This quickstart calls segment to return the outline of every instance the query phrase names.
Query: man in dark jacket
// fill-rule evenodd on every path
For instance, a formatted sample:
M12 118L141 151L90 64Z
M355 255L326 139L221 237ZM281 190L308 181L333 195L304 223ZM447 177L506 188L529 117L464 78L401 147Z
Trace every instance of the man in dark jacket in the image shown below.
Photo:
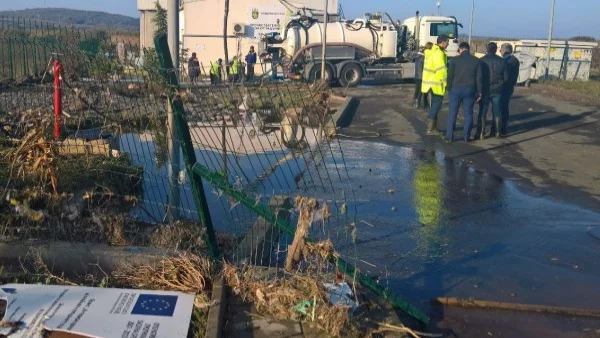
M500 130L502 115L501 103L502 93L506 81L508 81L508 73L506 70L504 59L496 54L498 46L495 42L490 42L487 46L487 54L481 58L483 77L483 88L482 97L479 108L478 125L475 138L483 140L485 137L485 128L488 109L491 102L493 114L493 124L496 131ZM493 136L500 137L497 131Z
M425 46L421 46L418 54L415 59L415 89L413 98L414 102L414 109L423 108L427 109L429 105L428 102L428 94L423 95L421 90L425 57L424 52L431 49L433 45L430 41Z
M415 89L413 97L414 103L414 108L416 109L421 107L422 96L423 96L421 91L422 81L424 62L424 53L425 47L421 46L418 54L415 59Z
M194 52L188 62L188 72L191 84L192 83L196 83L200 74L200 66L199 61L197 58L197 54Z
M502 45L502 54L505 61L505 66L508 73L508 78L504 85L501 102L502 116L500 134L505 136L508 132L508 124L510 113L510 101L514 92L514 88L516 85L518 80L520 69L520 62L513 54L513 49L511 44L506 43Z
M448 74L449 106L449 116L447 124L446 135L443 139L448 143L453 142L453 134L459 109L462 104L465 115L464 133L463 137L465 142L469 142L473 121L473 110L475 102L480 102L483 85L483 80L480 61L470 53L470 47L468 43L462 42L459 46L459 56L455 57L449 64Z
M257 62L257 55L254 49L254 46L251 46L249 51L245 58L245 60L247 67L247 79L248 81L252 81L254 77L254 67Z

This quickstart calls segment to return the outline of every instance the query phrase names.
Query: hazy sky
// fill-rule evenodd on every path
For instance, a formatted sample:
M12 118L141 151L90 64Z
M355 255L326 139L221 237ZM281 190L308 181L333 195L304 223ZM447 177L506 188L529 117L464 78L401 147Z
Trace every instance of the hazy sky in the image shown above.
M514 37L543 37L547 36L551 0L475 0L476 6L474 29L474 35ZM555 20L555 36L565 38L580 35L590 35L600 39L600 0L557 0ZM415 10L420 10L422 14L431 14L437 11L435 6L436 0L339 0L342 5L347 18L353 18L366 12L387 11L395 19L403 19L414 15ZM40 7L60 7L97 10L133 16L137 16L136 0L0 0L0 10L18 9ZM465 25L461 33L467 33L469 20L471 0L441 0L442 6L442 14L455 16Z

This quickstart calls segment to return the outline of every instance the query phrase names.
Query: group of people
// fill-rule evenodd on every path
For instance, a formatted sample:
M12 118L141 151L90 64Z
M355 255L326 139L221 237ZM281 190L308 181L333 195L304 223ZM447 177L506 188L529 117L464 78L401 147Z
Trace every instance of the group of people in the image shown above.
M449 92L449 113L444 141L451 143L454 139L454 131L459 110L462 105L465 116L464 120L463 137L466 142L470 142L473 125L473 115L475 104L479 103L479 113L475 138L483 140L486 136L487 111L491 105L493 113L493 121L490 132L490 136L499 137L507 134L508 130L509 111L510 101L519 76L520 61L513 55L512 44L502 44L501 49L502 58L497 55L498 48L497 44L492 42L487 45L486 55L479 59L471 54L469 43L463 42L459 45L459 55L449 62L445 51L449 44L449 36L442 35L437 38L437 45L429 44L422 47L416 61L415 72L415 108L423 107L429 108L427 130L427 135L438 135L437 122L445 93ZM431 95L431 104L427 99Z
M227 66L228 82L239 82L244 76L244 66L240 60L241 58L237 56L234 56ZM188 61L188 74L191 83L197 83L199 77L201 73L201 67L196 53L194 52ZM251 81L254 79L254 68L257 62L257 54L255 51L253 46L251 46L245 58L246 70L245 79ZM211 62L211 65L209 73L211 82L214 86L222 81L223 67L223 61L220 57L215 63Z

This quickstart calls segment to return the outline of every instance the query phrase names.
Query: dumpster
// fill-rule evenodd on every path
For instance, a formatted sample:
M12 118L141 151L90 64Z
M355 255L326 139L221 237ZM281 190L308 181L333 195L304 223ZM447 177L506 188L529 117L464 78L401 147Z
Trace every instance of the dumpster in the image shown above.
M593 49L598 47L598 43L592 42L562 41L552 41L550 52L549 77L555 79L589 81ZM547 50L548 42L543 40L522 40L515 44L517 52L525 53L533 56L537 58L536 66L532 71L532 78L537 79L544 78L546 69L547 57Z
M530 84L532 74L535 74L536 66L536 57L522 52L517 52L513 54L520 62L520 66L519 75L517 82L517 84L522 84L528 87Z

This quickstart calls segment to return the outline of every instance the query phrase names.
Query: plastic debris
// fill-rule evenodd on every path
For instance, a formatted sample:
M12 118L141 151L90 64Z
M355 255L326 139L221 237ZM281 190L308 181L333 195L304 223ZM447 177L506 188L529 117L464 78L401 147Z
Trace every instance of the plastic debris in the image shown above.
M328 298L331 304L335 305L340 304L350 307L352 312L358 307L358 303L355 299L354 294L350 286L345 282L333 284L334 283L323 283L324 287L329 291Z
M17 200L13 199L10 199L10 202L15 208L16 213L22 216L26 217L35 222L39 222L43 221L44 217L44 215L43 211L39 210L34 210L23 204L20 204Z
M304 315L308 315L307 310L308 309L311 307L311 302L307 300L301 302L294 307L295 311L300 313Z

